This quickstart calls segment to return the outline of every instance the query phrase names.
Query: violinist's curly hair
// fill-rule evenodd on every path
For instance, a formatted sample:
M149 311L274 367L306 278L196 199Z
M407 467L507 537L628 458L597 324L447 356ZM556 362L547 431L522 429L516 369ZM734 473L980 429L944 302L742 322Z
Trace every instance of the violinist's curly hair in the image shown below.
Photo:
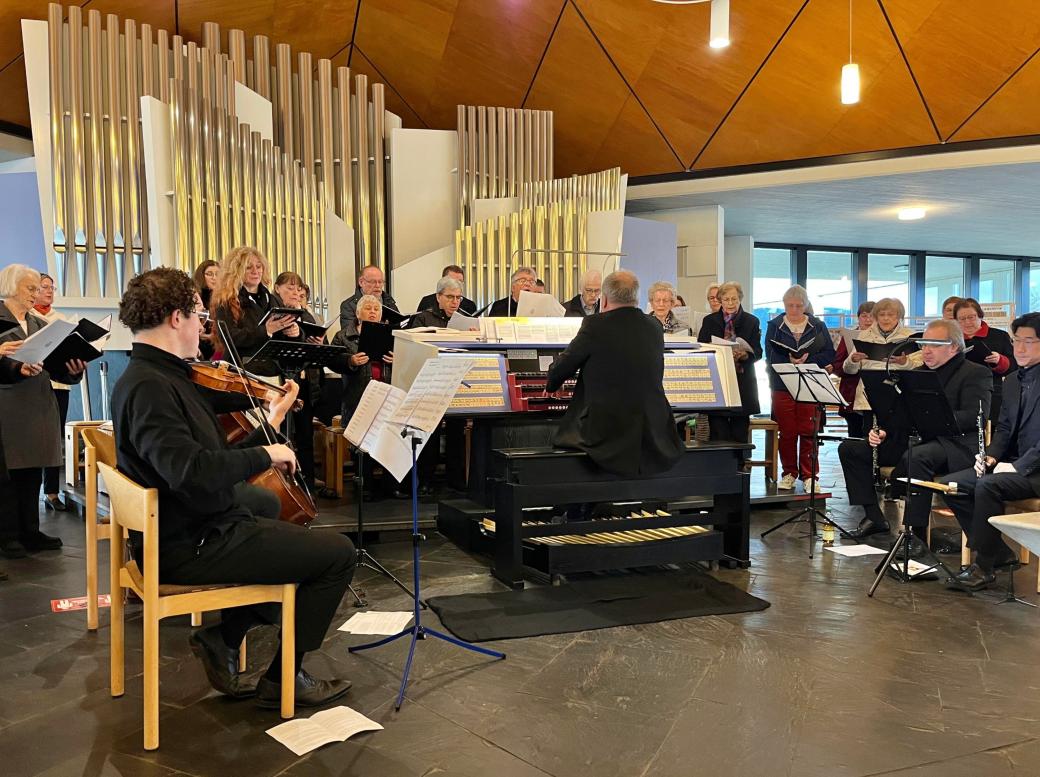
M141 274L130 280L119 306L119 320L134 333L159 326L177 309L189 315L195 309L197 290L191 277L182 271L166 267L160 267Z

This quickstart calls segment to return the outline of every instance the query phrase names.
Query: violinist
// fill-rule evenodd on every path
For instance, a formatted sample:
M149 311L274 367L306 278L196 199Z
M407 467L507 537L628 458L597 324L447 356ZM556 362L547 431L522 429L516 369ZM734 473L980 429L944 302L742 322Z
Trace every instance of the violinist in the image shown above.
M158 489L160 512L159 580L176 584L236 583L251 584L299 584L296 600L296 704L316 707L344 695L351 683L345 679L316 679L302 668L304 653L319 648L353 573L355 554L350 540L340 534L315 534L293 524L258 517L249 505L251 498L243 481L274 466L290 473L296 465L292 449L282 444L257 445L248 439L242 448L228 449L223 431L205 394L191 381L191 367L183 360L194 355L206 314L189 275L171 268L157 268L131 279L120 303L119 318L134 334L130 363L113 390L112 408L119 470L142 486ZM255 625L279 622L269 606L224 609L221 624L196 631L190 638L193 651L202 661L211 685L220 692L238 699L255 694L259 706L277 708L280 697L280 650L257 684L237 673L238 649L247 631ZM270 403L271 423L277 426L296 399L295 383L288 383L289 390ZM130 544L140 564L140 538L131 536Z
M258 324L272 308L279 306L279 301L270 289L271 281L267 261L255 247L241 246L231 250L221 264L223 271L218 288L212 294L211 311L216 322L224 322L227 326L232 340L243 360L249 360L270 338L298 340L302 337L300 328L292 316L269 316L262 327ZM274 376L280 374L277 365L272 362L260 363L252 362L247 366L250 371L258 374Z

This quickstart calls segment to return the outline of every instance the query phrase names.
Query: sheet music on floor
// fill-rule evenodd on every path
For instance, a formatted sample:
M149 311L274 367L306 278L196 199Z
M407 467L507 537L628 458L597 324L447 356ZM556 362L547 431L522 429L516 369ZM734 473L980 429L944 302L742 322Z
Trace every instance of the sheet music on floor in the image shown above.
M910 559L906 568L910 578L914 578L923 575L936 572L936 567L922 563L913 559ZM904 572L904 561L893 561L890 565L891 569L900 573Z
M427 359L407 392L380 381L370 381L344 433L346 438L381 464L400 482L412 467L411 440L400 435L404 426L413 426L422 430L426 436L419 444L417 455L424 448L430 434L439 424L461 381L474 363L474 359Z
M391 636L400 633L409 625L413 617L413 611L376 612L370 611L356 613L336 630L356 634Z
M298 756L302 756L326 744L345 741L360 732L383 730L383 726L371 720L355 710L345 706L339 706L316 713L309 718L297 718L268 729L267 733Z
M859 557L873 555L886 555L888 551L884 549L877 548L873 546L865 544L855 544L857 545L831 546L824 547L826 550L845 557Z

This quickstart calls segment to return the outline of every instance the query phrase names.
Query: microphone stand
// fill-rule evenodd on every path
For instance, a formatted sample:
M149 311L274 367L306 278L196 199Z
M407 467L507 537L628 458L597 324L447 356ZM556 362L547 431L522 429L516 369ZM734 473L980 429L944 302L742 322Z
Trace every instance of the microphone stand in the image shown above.
M398 633L370 643L349 647L349 652L354 653L388 644L406 636L410 636L410 643L399 690L395 704L395 710L399 710L402 705L414 656L417 640L430 636L465 649L501 660L507 658L504 653L469 643L423 625L421 621L420 576L420 543L426 538L419 531L418 484L417 458L419 445L425 432L419 428L404 423L400 433L402 438L409 438L411 443L412 475L411 481L412 511L413 583L413 624Z

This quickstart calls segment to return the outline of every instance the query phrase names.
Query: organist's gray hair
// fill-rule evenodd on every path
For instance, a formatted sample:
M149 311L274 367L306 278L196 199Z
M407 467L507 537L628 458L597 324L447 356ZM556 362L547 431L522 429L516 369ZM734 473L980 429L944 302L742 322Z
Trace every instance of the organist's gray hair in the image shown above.
M638 302L639 283L636 275L628 271L620 270L607 275L602 284L602 295L614 306L636 306Z

